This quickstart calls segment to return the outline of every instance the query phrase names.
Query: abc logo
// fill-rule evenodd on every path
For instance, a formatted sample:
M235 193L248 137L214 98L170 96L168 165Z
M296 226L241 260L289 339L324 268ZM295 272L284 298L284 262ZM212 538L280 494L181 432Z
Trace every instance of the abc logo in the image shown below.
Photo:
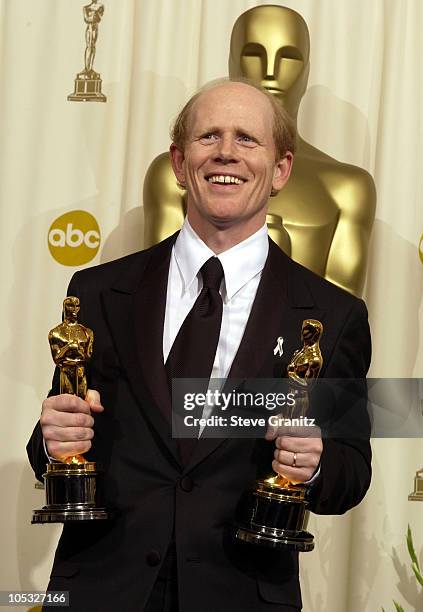
M77 266L82 265L92 260L97 253L99 248L101 239L99 226L96 220L90 213L80 210L69 212L57 218L50 227L48 234L48 245L50 253L57 262L63 265L72 266Z
M419 248L419 253L422 264L423 262L423 233L420 239Z

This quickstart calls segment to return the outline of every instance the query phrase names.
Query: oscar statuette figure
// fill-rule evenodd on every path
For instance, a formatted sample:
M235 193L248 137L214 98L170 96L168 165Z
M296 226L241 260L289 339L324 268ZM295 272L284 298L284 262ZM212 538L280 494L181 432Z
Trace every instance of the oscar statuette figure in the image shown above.
M104 5L96 0L92 0L90 4L83 7L84 20L86 24L85 38L86 46L84 57L85 67L75 78L74 92L67 97L68 101L89 101L106 102L108 98L101 92L102 82L100 74L94 71L93 66L96 50L96 45L99 25L104 13Z
M46 506L33 512L32 524L87 520L100 520L108 518L108 513L100 504L100 473L96 463L89 461L81 454L48 463L46 472L43 476L45 480L46 494ZM70 296L63 301L63 321L49 332L48 338L53 359L60 372L60 393L73 394L85 399L88 390L87 379L87 365L93 353L93 331L77 321L80 308L79 298Z
M235 539L242 541L278 549L287 549L306 552L314 549L314 539L312 534L306 531L308 516L307 485L291 482L283 476L274 474L267 478L256 481L255 486L249 495L249 500L235 526ZM303 320L301 335L304 346L295 352L287 368L289 383L289 391L294 397L295 403L288 415L292 423L294 419L304 423L309 406L309 391L319 375L323 362L319 344L323 329L322 322L311 319Z

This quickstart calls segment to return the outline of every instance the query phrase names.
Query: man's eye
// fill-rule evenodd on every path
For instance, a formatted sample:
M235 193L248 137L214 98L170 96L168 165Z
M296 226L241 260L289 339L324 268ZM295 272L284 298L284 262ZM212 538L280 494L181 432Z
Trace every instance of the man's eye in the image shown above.
M243 144L249 145L253 145L255 144L255 140L251 137L245 134L240 134L238 137L238 141L242 143Z
M200 140L204 142L214 142L217 138L216 134L212 133L206 133L200 137Z

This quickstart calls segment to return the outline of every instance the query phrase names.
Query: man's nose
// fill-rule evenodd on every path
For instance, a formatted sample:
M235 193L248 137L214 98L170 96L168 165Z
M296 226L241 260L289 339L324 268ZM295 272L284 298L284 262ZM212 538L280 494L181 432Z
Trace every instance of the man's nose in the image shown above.
M217 148L217 158L221 161L226 163L236 161L236 152L234 140L232 135L227 134L222 136L219 140Z

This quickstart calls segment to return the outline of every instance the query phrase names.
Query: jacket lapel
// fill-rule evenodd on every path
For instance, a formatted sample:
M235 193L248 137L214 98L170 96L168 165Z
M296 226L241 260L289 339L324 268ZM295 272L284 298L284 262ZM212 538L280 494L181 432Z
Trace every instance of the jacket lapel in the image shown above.
M286 368L295 350L301 347L301 324L304 319L311 318L323 319L324 313L315 306L314 299L300 273L293 278L293 268L295 264L269 239L269 252L245 331L230 371L228 378L241 380L248 378L277 378L286 376ZM216 449L225 440L216 438L200 438L186 469L191 469ZM283 337L283 356L273 353L279 337Z
M169 266L171 251L177 235L174 235L142 255L142 260L137 260L113 286L110 290L104 293L103 298L109 325L122 366L128 377L129 383L141 409L161 438L175 460L180 464L177 441L171 438L171 406L169 388L163 361L162 340Z

